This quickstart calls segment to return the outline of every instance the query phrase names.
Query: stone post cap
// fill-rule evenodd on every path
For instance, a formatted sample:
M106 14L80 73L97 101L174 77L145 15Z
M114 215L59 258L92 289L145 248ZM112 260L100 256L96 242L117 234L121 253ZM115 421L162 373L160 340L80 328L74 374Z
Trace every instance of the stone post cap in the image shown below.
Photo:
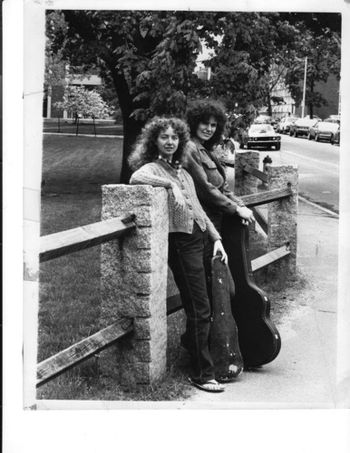
M137 203L139 206L144 205L152 205L152 204L156 195L166 191L166 189L161 187L153 187L149 185L140 185L118 184L111 184L107 185L102 185L102 192L105 197L112 196L115 203L119 203L124 202L120 206L125 205L125 202L129 200L137 200Z

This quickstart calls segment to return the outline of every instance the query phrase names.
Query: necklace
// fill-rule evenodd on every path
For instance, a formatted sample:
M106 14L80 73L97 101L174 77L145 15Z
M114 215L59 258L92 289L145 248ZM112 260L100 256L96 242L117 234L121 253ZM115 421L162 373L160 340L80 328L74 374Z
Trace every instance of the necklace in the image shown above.
M164 158L164 157L160 155L159 154L158 159L163 161L167 163L172 166L172 161Z
M158 159L164 162L170 166L176 171L178 177L180 174L180 172L182 167L181 163L177 160L174 162L168 160L164 158L160 155L159 154Z

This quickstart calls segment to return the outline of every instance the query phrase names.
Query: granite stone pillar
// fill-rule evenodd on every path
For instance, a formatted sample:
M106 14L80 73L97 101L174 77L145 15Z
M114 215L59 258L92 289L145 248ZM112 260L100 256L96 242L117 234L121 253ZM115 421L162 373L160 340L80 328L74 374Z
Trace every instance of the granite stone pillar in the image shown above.
M119 240L112 241L102 246L101 257L101 286L102 302L100 323L102 328L111 324L118 318L134 318L134 332L120 341L101 356L100 367L102 373L116 377L120 383L130 387L140 384L150 384L163 376L166 368L167 330L166 303L167 277L168 220L167 193L165 189L142 185L105 185L103 189L102 220L132 214L136 215L136 229Z
M268 190L290 188L292 192L291 196L268 204L268 251L282 246L287 243L291 252L290 256L269 266L269 272L275 271L282 275L287 275L287 273L294 275L296 271L297 241L297 222L298 200L298 169L293 166L280 166L266 165L266 172L268 176Z
M235 163L235 190L234 192L237 196L249 194L257 192L257 187L260 181L254 176L244 171L244 166L247 165L256 169L259 169L259 158L260 160L259 152L255 151L240 151L242 150L236 152Z

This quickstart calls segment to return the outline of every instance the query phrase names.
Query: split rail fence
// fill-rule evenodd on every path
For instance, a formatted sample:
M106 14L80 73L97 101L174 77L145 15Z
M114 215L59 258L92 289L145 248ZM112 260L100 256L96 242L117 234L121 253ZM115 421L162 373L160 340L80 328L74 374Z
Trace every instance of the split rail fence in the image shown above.
M257 169L258 157L252 153L243 153L243 159L236 158L236 173L240 173L241 185L245 191L257 188L257 180L269 189L241 195L241 198L247 206L254 210L256 220L267 235L275 235L279 231L277 241L280 245L274 248L271 244L277 240L269 241L272 248L265 254L251 261L251 271L255 272L279 261L283 258L289 258L289 270L295 271L296 243L296 231L297 174L295 169L278 167L268 168L263 172ZM39 258L40 262L48 261L64 255L126 237L137 228L138 214L129 214L112 218L88 225L41 237ZM130 317L123 317L105 328L39 363L37 367L37 388L64 372L112 345L135 330L134 319ZM180 296L176 294L167 298L166 316L182 309ZM264 204L272 206L267 221L255 208ZM287 231L281 231L284 225L288 225ZM137 252L133 259L138 260ZM287 236L292 231L292 238Z

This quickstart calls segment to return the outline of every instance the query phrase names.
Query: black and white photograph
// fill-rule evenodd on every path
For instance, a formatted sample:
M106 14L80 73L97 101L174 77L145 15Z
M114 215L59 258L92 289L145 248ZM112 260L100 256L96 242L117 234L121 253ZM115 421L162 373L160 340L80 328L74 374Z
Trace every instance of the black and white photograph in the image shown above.
M322 417L333 413L337 432L319 443L342 453L349 446L344 417L348 420L350 400L349 319L349 190L346 178L349 168L349 59L345 42L349 38L350 2L342 1L277 6L277 2L202 3L190 4L43 1L31 1L22 3L23 82L10 101L6 68L14 62L9 48L12 34L4 35L4 161L12 170L17 159L10 152L23 156L18 183L23 207L18 228L13 223L4 231L24 237L18 254L11 252L11 264L20 256L22 278L11 286L12 307L4 304L4 332L13 348L3 356L10 361L19 351L15 374L21 388L13 404L26 414L72 418L78 413L129 419L131 411L159 414L181 409L182 423L206 412L196 431L207 423L212 433L229 423L209 425L208 420L223 409L241 422L251 414L249 435L262 434L258 416L279 419L284 412L300 427L295 439L273 451L324 451L312 442L301 449L297 442L303 431L322 437L332 423ZM4 171L5 215L11 215L8 199L10 177ZM313 412L320 416L319 425L309 425L302 417ZM4 28L15 12L5 0ZM15 112L18 101L22 118L8 113L10 106ZM5 370L5 389L15 385ZM255 451L259 444L255 438L251 447L242 451ZM223 447L223 438L207 445ZM22 82L18 73L11 83ZM5 409L11 400L5 396Z

